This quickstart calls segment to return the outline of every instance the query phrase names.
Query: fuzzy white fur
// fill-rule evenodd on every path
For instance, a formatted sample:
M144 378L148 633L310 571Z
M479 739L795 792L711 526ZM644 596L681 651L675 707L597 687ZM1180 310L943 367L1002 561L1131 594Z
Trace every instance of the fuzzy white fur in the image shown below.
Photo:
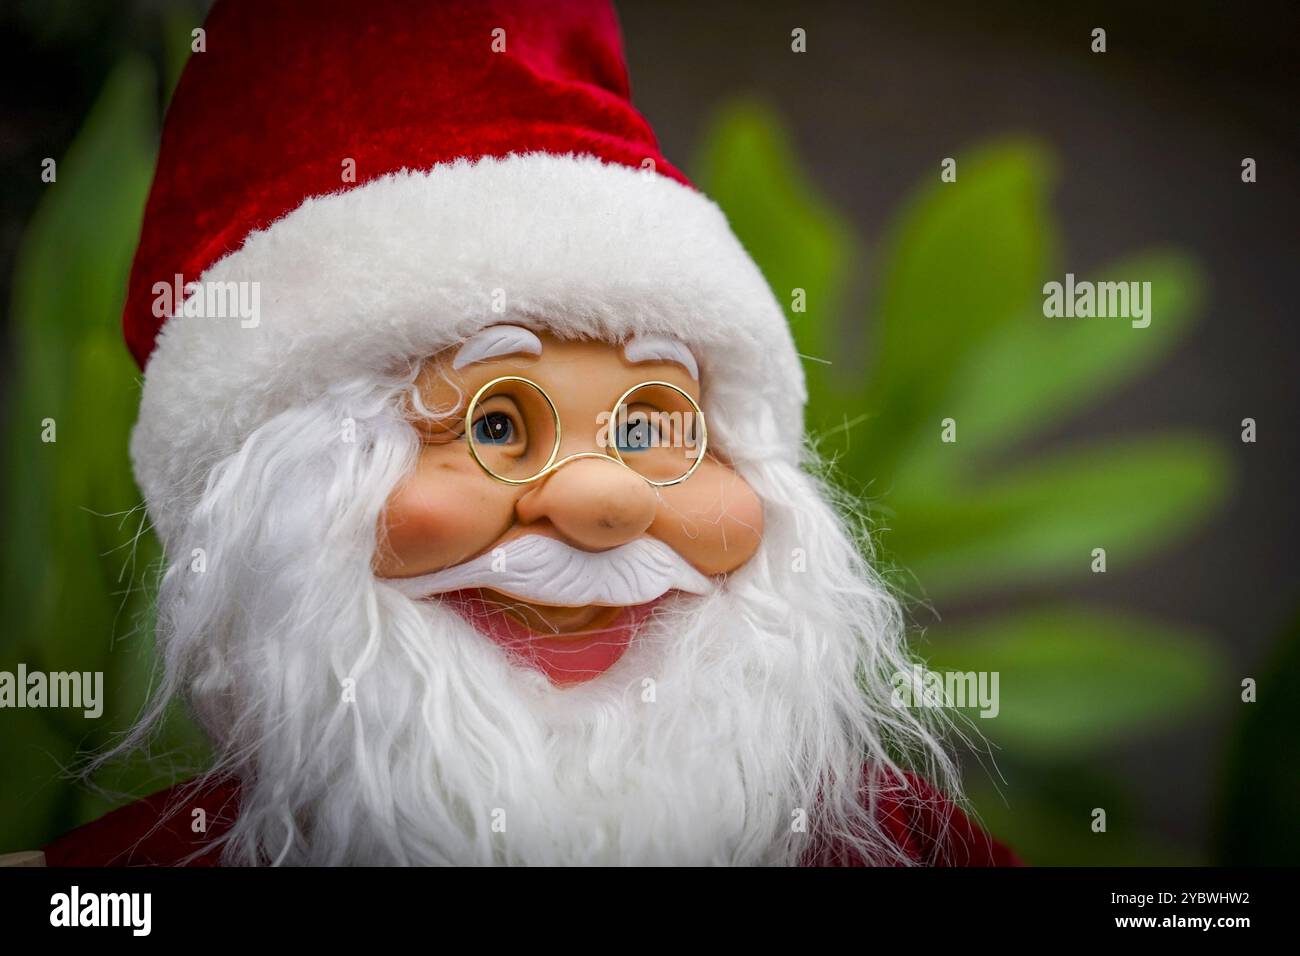
M781 308L714 203L701 194L657 174L579 157L534 153L393 174L337 194L310 199L192 280L260 283L261 314L255 328L239 320L177 315L167 321L146 369L140 415L132 440L133 465L156 528L170 540L198 501L210 468L239 448L252 431L277 413L310 401L335 382L354 377L383 375L415 356L428 356L488 326L516 320L566 336L622 342L639 335L669 335L686 343L700 360L700 374L709 383L710 419L750 433L766 452L794 462L799 452L804 387L802 373Z

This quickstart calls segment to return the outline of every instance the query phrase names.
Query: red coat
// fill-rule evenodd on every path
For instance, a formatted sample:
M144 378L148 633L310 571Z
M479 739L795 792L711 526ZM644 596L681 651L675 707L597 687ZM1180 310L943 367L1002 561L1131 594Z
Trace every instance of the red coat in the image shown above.
M47 866L219 866L219 851L204 848L231 827L238 804L238 784L224 781L197 790L192 782L175 786L116 810L61 837L44 848ZM893 838L915 862L949 866L996 866L1021 865L1013 852L980 829L959 809L935 794L932 788L913 779L924 800L901 800L902 794L885 793L880 796L878 814ZM833 850L810 862L838 866L861 864ZM192 833L193 810L202 808L207 824L206 833Z

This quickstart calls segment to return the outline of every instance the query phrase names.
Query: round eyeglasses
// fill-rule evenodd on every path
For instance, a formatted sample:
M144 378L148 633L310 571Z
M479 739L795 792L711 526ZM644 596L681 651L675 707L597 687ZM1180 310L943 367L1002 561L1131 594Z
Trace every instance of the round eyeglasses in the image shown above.
M562 435L560 417L554 402L537 383L519 376L504 376L485 383L474 395L467 409L464 427L470 455L489 476L504 483L519 485L539 480L570 461L585 458L612 459L640 475L649 484L660 487L681 483L691 476L703 460L707 444L707 428L701 407L685 390L665 381L646 381L627 390L618 398L612 410L597 420L597 444L604 452L581 452L559 459Z

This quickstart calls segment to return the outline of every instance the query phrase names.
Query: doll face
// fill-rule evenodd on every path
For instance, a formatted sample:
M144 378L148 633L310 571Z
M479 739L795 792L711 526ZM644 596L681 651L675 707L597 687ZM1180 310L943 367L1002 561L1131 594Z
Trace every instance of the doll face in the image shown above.
M616 662L654 607L678 590L704 592L717 576L737 569L755 553L762 532L762 510L755 492L710 449L685 481L662 487L647 482L633 433L621 432L609 414L623 393L647 381L667 382L689 395L708 417L693 356L681 343L666 339L633 340L625 346L588 341L569 342L514 326L496 326L427 361L419 374L409 419L423 440L415 467L389 497L374 566L377 575L407 583L433 582L430 591L524 661L540 668L558 685L594 678ZM510 463L550 452L557 434L548 425L559 419L558 467L525 485L496 481L471 454L471 443L490 467L498 450ZM544 392L519 383L475 407L474 419L466 424L467 406L481 387L505 375L525 378ZM622 443L624 465L609 454L608 442ZM521 478L537 470L521 464Z

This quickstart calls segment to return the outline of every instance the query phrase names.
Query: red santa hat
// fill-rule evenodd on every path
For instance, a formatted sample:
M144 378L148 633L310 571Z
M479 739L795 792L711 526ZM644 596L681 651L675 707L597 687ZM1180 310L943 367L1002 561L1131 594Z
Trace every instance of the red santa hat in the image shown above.
M617 20L605 0L407 3L400 0L218 0L205 25L205 50L192 54L170 105L125 307L125 340L145 372L140 417L131 442L135 471L155 523L165 538L189 515L208 471L272 416L350 376L390 373L395 365L435 353L488 325L516 321L564 334L620 341L643 334L674 335L694 349L704 379L712 439L738 459L742 435L766 454L798 455L803 378L781 308L717 208L662 156L648 122L632 107ZM249 309L231 314L232 293Z

